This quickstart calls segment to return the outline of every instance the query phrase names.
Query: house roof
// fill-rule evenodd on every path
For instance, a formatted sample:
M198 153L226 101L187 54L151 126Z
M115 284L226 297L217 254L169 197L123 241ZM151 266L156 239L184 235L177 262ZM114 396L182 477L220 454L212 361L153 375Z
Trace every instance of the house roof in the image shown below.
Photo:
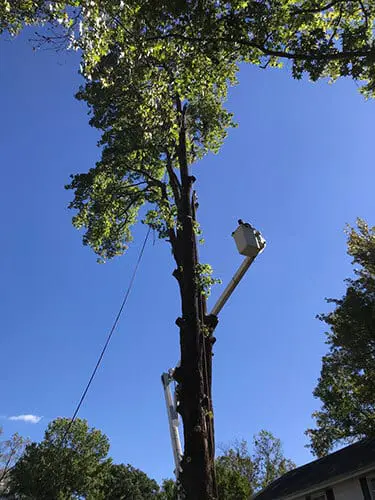
M321 484L340 476L350 474L375 464L375 438L371 438L359 441L324 457L297 468L285 474L268 486L253 498L255 500L278 500L293 494L317 487Z

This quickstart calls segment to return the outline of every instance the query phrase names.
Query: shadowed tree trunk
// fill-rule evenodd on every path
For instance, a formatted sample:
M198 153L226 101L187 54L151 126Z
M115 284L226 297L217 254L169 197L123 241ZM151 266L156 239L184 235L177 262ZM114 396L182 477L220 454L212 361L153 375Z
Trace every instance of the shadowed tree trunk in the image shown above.
M197 274L198 255L195 228L195 210L192 187L195 180L189 173L187 158L184 119L184 110L181 110L182 121L177 152L179 160L181 180L181 202L178 208L178 218L179 226L174 247L174 253L178 267L174 273L180 288L182 308L182 316L175 321L180 330L181 363L174 373L179 386L179 411L182 417L184 432L184 454L181 465L180 482L188 500L208 500L215 499L213 432L211 406L211 361L207 367L207 354L211 356L211 350L207 353L204 323L205 304L204 298L198 285Z

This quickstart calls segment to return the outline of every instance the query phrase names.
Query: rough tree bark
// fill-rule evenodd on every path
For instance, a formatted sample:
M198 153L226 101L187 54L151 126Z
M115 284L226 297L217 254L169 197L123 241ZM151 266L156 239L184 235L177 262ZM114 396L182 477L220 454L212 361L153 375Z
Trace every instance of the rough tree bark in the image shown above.
M215 500L214 460L211 391L211 373L207 373L207 355L211 356L211 347L207 354L204 321L204 300L198 286L197 275L198 256L195 229L195 214L192 187L195 180L189 173L186 145L185 111L178 102L181 119L181 124L177 149L181 180L181 198L178 208L178 226L174 252L178 266L174 274L179 284L181 296L182 316L175 321L180 330L181 365L175 370L175 378L179 385L179 411L182 417L184 434L184 454L181 464L182 470L180 476L181 485L187 500Z

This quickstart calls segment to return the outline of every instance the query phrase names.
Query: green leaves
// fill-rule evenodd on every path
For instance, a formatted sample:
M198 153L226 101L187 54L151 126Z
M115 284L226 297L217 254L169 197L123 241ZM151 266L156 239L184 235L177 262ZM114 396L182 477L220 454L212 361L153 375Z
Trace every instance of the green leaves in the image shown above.
M135 468L130 465L114 464L107 457L109 446L108 438L100 431L93 428L89 428L85 420L77 419L70 426L70 419L64 418L58 418L49 424L42 442L29 444L20 459L20 454L26 442L16 435L4 447L5 454L1 458L6 457L9 450L17 449L12 462L12 469L9 474L10 498L44 499L69 500L83 498L90 500L146 500L167 498L161 491L157 483L140 470ZM18 460L14 467L14 460Z
M64 2L51 2L44 0L4 0L0 5L0 32L6 30L15 35L26 24L48 23L58 30L47 37L49 41L56 41L60 46L65 37L66 46L82 50L82 69L85 76L90 78L98 63L116 46L121 49L121 54L136 53L140 48L144 56L162 64L170 58L170 47L173 46L175 64L191 59L188 64L198 81L204 82L206 73L197 71L203 55L208 65L220 63L223 55L226 62L247 62L265 67L278 66L285 60L292 61L292 75L300 79L305 72L314 81L322 77L328 77L334 80L341 76L350 76L362 84L362 92L370 98L375 93L375 76L373 65L375 56L374 41L375 0L339 0L331 2L311 0L292 0L267 2L210 0L203 2L173 2L168 0L150 2L111 0L72 0ZM182 98L190 98L182 93L177 77L175 90L180 93Z
M160 12L160 18L156 18L134 1L120 16L107 51L95 60L85 51L83 72L87 77L86 85L76 94L78 99L86 101L91 111L90 124L103 132L99 145L102 149L101 161L87 174L76 174L67 188L75 191L75 197L69 207L78 211L72 222L76 227L85 230L83 240L104 260L124 252L132 238L131 227L137 220L139 210L146 205L143 221L158 232L160 238L175 240L180 229L181 189L180 164L183 160L191 165L211 151L217 152L225 138L227 128L233 125L231 114L223 108L229 82L235 83L236 65L233 57L227 57L223 51L218 51L213 55L198 51L189 41L161 36L161 31L168 29L171 19ZM180 135L183 129L185 142L182 161ZM192 21L184 19L187 30ZM209 283L207 278L203 288L207 290Z
M136 222L138 211L147 197L151 196L150 192L142 182L132 182L132 177L123 179L114 173L106 171L99 164L96 169L91 169L88 174L81 174L74 176L72 182L66 187L77 190L74 201L68 207L79 210L72 223L79 229L83 227L88 228L83 240L84 244L90 245L99 256L105 259L121 254L127 247L127 243L133 239L129 228Z
M268 431L261 430L258 435L254 436L253 445L254 449L253 458L254 470L256 471L255 482L255 488L260 490L264 488L273 481L287 472L295 468L295 464L291 460L284 458L281 441Z
M242 441L234 444L232 448L227 449L224 454L218 457L215 465L219 500L249 500L254 492L254 482L255 474L253 461L248 449L246 441Z
M51 15L46 1L42 0L20 0L16 1L8 0L0 0L0 33L6 31L13 35L17 35L24 25L39 24L51 20ZM61 3L57 3L57 10L61 10ZM66 4L63 1L62 8L64 9Z
M159 492L158 500L178 500L177 493L177 488L175 482L171 479L167 479L162 481L162 489L160 493Z
M219 500L250 500L256 492L263 488L282 475L295 467L294 463L284 457L280 440L267 431L263 430L253 437L253 449L250 453L248 444L245 440L237 441L230 447L226 448L223 454L218 457L215 462L216 476ZM174 481L165 481L163 484L163 490L160 494L160 499L167 500L176 500L177 490Z
M216 278L212 277L213 269L209 264L205 264L199 263L196 268L196 281L199 292L206 297L210 296L211 287L215 284L221 284L221 280Z
M282 475L295 467L294 463L284 457L282 449L281 441L268 431L263 430L253 437L253 449L251 454L247 442L244 440L234 443L234 445L226 450L223 455L219 456L216 461L216 469L219 500L249 500L255 492L262 489Z
M0 495L6 493L8 480L11 471L15 464L19 459L23 452L26 446L29 442L29 440L24 438L17 433L15 433L8 439L0 441ZM0 426L0 437L3 432Z
M12 470L10 477L10 493L18 496L50 500L51 498L68 499L84 496L99 499L95 494L102 481L107 469L109 462L106 458L109 448L108 439L98 430L89 428L85 420L76 419L70 427L70 419L59 418L49 424L43 441L39 444L33 443L27 446L25 452Z
M101 498L108 500L150 500L159 498L159 487L157 483L140 470L128 465L118 464L111 464L102 488L100 491Z
M375 228L370 228L363 220L358 219L356 228L348 228L348 254L353 257L353 264L360 266L354 269L356 279L347 279L347 292L340 300L332 299L327 300L335 305L334 311L318 316L331 328L327 333L328 354L322 358L322 372L313 395L322 401L322 408L313 414L317 425L317 429L309 429L307 433L311 440L311 447L316 455L321 456L329 452L335 444L342 442L351 442L366 436L375 436L375 374L374 370L375 358Z

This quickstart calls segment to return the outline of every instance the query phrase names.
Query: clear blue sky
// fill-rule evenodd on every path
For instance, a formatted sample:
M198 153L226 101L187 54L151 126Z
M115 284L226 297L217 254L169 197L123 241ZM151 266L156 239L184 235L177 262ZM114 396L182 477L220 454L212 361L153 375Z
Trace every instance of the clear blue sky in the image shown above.
M286 455L300 465L311 460L303 431L312 424L310 414L320 405L312 396L325 350L324 327L314 316L327 309L323 298L340 296L344 290L343 280L350 272L343 231L346 222L353 223L358 215L375 222L373 131L375 102L363 100L352 81L341 81L333 85L293 81L288 71L265 71L245 66L240 72L240 85L231 91L229 104L240 126L231 132L220 154L206 158L195 169L200 204L199 215L207 244L201 249L202 262L210 262L225 285L241 261L231 237L238 218L248 220L262 231L269 246L250 270L221 315L215 348L214 389L217 443L227 443L236 438L250 438L264 427L282 439ZM145 233L145 227L136 228L135 241L128 254L105 265L97 265L95 255L81 244L80 235L71 225L67 205L72 194L62 189L71 173L88 171L98 157L97 132L88 126L85 105L73 99L80 81L77 56L44 51L33 52L25 35L13 41L1 40L1 197L0 325L1 335L1 416L32 414L44 416L38 425L2 420L6 435L15 431L39 441L48 422L58 416L71 416L120 304ZM173 465L160 374L178 360L178 329L173 323L179 312L178 292L171 274L173 267L169 249L163 241L149 242L133 292L121 323L79 416L109 435L113 459L137 466L158 480L172 475ZM212 304L220 290L218 286L212 296Z

